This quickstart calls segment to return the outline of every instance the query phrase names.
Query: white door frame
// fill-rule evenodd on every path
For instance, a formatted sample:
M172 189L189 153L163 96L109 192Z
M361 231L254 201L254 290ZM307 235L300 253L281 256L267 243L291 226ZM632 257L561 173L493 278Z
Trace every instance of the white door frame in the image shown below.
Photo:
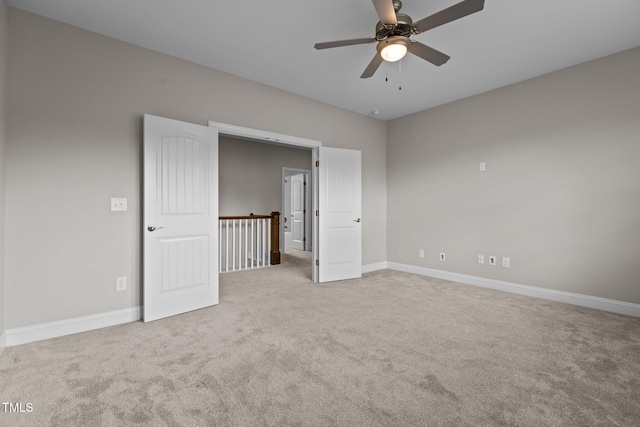
M285 188L284 181L289 175L304 174L308 177L308 183L305 189L305 208L306 212L305 217L305 235L306 241L304 247L305 252L311 249L309 245L313 243L311 233L312 226L308 226L312 224L311 217L311 196L309 193L313 185L311 170L287 167L282 167L282 211L284 216L285 208ZM280 230L280 252L285 253L284 246L284 223L281 223Z
M209 126L218 129L219 135L235 137L271 143L307 148L311 149L312 153L312 165L315 165L319 157L319 149L322 145L322 142L314 140L276 133L255 129L212 121L209 121ZM312 213L318 209L318 167L312 167L311 177L312 185ZM318 257L318 223L316 215L312 215L312 259L317 261ZM318 283L318 274L319 268L314 260L312 269L312 281Z

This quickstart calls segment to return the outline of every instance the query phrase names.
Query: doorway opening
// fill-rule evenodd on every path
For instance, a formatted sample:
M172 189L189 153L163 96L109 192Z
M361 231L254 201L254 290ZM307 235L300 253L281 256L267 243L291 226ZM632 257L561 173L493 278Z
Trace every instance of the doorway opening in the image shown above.
M292 250L307 251L312 251L311 230L311 198L310 194L311 182L311 170L288 167L282 167L282 220L280 246L281 253L286 253Z
M319 154L319 149L322 145L321 142L312 140L247 128L210 121L209 126L217 129L221 137L228 137L233 139L260 142L280 146L294 148L302 148L310 151L311 157L310 165L316 164ZM307 182L309 196L305 202L308 206L306 209L308 215L308 220L305 225L305 233L309 235L306 242L308 245L307 249L303 255L308 256L310 250L311 255L308 261L311 266L311 278L313 282L318 282L318 267L314 261L318 259L317 255L318 251L318 227L317 218L309 213L317 211L318 195L318 191L317 168L311 167L311 169L298 168L307 172L309 178ZM281 237L280 242L282 252L284 242L283 226L284 224L282 218L280 223ZM279 203L280 209L283 203Z
M310 197L307 190L311 185L311 150L303 148L265 143L258 141L219 135L219 210L220 214L219 231L219 272L224 273L277 265L289 266L291 259L286 255L295 251L310 251L306 255L308 260L303 277L311 281L312 271L310 230ZM302 267L299 259L295 265ZM283 185L287 189L283 194Z
M311 181L311 170L288 167L282 167L282 224L280 228L281 237L280 242L280 249L282 261L289 268L299 270L303 275L307 271L303 266L312 264L311 218L311 199L310 195Z

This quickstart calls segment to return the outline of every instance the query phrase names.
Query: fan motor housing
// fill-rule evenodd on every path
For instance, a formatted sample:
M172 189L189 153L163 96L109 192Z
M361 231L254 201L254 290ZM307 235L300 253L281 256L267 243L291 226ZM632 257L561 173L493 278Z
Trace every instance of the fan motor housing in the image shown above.
M413 32L413 23L412 19L408 15L401 13L396 13L397 21L397 25L385 25L380 22L377 23L376 28L376 35L375 39L379 41L383 40L392 36L400 36L409 37Z

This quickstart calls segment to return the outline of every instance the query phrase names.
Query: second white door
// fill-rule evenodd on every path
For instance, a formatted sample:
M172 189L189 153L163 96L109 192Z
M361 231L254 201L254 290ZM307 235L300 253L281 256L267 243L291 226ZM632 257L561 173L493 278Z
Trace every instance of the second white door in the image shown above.
M318 172L319 178L319 255L318 259L319 271L319 281L324 282L362 277L362 252L361 237L362 233L361 214L361 151L354 150L320 147Z
M290 224L292 236L291 246L296 249L305 250L305 187L306 183L304 174L290 176L291 200L291 224Z

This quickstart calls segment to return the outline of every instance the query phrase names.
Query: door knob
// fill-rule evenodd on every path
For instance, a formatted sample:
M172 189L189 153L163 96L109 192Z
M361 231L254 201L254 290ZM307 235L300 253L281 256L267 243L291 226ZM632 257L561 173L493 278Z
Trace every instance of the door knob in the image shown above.
M151 232L164 228L165 227L158 227L152 226L148 226L147 229L150 233Z
M359 219L358 217L357 219L353 221L360 223L361 221L360 217Z

